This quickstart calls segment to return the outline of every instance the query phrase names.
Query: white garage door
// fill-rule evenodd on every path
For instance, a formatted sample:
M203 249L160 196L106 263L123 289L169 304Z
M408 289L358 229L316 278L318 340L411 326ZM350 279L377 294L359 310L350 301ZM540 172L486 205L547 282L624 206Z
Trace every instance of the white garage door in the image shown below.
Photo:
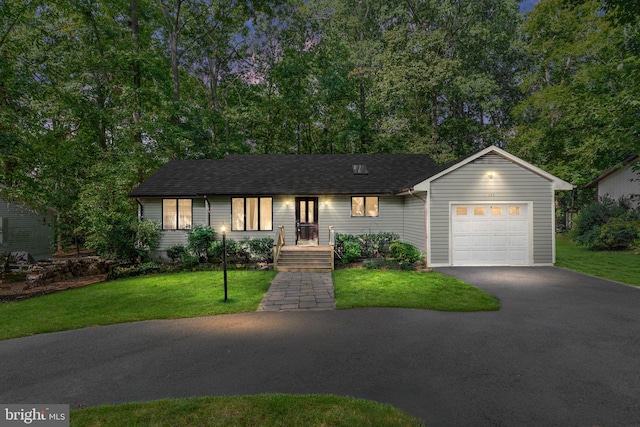
M529 264L529 234L527 204L457 204L452 206L452 219L451 223L452 237L452 265L524 265Z

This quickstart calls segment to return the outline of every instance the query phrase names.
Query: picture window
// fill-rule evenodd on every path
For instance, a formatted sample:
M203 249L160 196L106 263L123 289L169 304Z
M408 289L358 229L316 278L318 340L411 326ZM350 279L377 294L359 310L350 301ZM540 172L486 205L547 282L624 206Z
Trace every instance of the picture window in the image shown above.
M246 198L232 198L232 210L231 214L232 218L232 231L254 231L273 230L272 220L273 214L272 203L272 198L268 197L248 197Z

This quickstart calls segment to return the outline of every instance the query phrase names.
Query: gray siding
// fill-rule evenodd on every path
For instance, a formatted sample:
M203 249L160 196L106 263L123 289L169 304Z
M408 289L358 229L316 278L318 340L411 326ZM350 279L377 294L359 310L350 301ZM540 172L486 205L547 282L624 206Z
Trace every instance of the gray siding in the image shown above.
M424 214L426 207L424 201L414 196L410 195L404 197L404 233L403 241L411 244L416 247L420 251L424 253L426 252L425 242L424 238L426 230L425 229L425 221ZM415 194L423 199L427 197L425 192Z
M431 264L450 265L450 219L449 202L531 202L533 211L532 217L533 239L533 264L550 264L554 262L554 245L553 210L554 196L551 183L540 176L495 154L489 154L459 168L431 182L430 191L430 214ZM494 179L489 179L488 174L493 171Z
M391 232L398 234L404 240L404 198L395 196L379 196L379 217L351 217L351 196L310 196L319 198L318 215L320 245L327 245L329 241L329 226L333 226L337 233L356 234ZM231 197L210 197L210 214L203 198L193 198L193 225L209 225L219 233L224 223L228 231L227 237L237 240L248 238L274 237L279 226L285 226L285 245L295 245L295 196L273 196L273 230L265 231L230 231L231 217ZM174 244L187 244L187 230L168 230L162 232L157 256ZM140 198L139 200L143 207L143 219L162 221L162 198ZM297 195L301 197L308 195Z
M4 253L16 251L27 251L36 259L41 259L50 257L53 253L53 219L44 217L28 209L23 208L17 205L0 200L0 253Z
M632 201L634 206L640 206L640 199L637 198L640 196L640 172L634 171L633 169L633 165L628 165L627 167L607 177L598 183L598 197L603 197L605 196L617 200L624 196L625 197L629 197L635 194L636 198Z
M287 208L285 199L281 197L275 196L272 199L273 219L273 230L255 231L231 231L231 197L225 196L223 197L214 197L210 198L211 204L211 227L219 233L223 223L228 231L227 237L236 240L270 237L274 237L277 227L283 222L282 218L290 216L295 218L295 211L291 202L290 208ZM296 220L292 220L294 224L289 229L285 229L285 237L289 240L296 237L292 235Z
M404 238L404 216L403 211L404 205L404 201L402 197L394 196L379 196L379 217L351 217L351 196L325 196L320 198L320 204L319 221L321 244L327 244L328 234L327 228L332 225L337 233L346 234L364 234L386 232L390 232L398 234L401 240ZM324 201L328 202L325 207Z
M174 245L187 245L187 230L165 230L161 232L159 248L154 255L158 256L162 256L164 251L168 248ZM162 223L162 198L141 198L139 201L143 207L142 210L142 220L153 220ZM207 210L204 198L193 198L192 207L192 225L207 225Z

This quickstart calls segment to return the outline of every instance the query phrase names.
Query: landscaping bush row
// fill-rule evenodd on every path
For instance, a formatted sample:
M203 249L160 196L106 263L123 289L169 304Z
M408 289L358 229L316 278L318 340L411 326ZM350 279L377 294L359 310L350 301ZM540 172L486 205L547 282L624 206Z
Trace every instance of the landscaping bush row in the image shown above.
M217 234L211 227L197 225L188 234L188 245L174 245L167 249L167 255L173 262L192 266L201 263L223 263L223 242L217 238ZM246 239L238 241L226 238L227 262L232 264L263 263L273 262L273 237Z
M112 268L109 274L109 279L114 279L156 273L218 269L223 261L223 246L222 241L218 239L217 234L211 227L198 225L188 232L188 245L173 245L166 250L167 257L173 262L169 263L162 263L154 261L122 265ZM256 264L273 262L273 237L246 239L239 241L227 238L226 243L228 267L232 268L237 264Z
M377 233L373 234L363 234L359 235L343 234L336 234L335 239L335 244L334 249L338 257L345 263L350 263L365 258L369 258L386 257L389 253L389 248L391 244L399 239L398 235L394 233Z
M207 226L198 225L188 232L187 245L173 245L165 251L172 264L164 264L156 262L144 262L136 265L132 264L115 266L109 274L110 279L164 272L215 268L223 262L223 245L214 229ZM415 262L423 258L422 254L412 245L398 241L399 236L393 232L357 235L343 234L336 234L334 249L338 258L345 264L366 259L379 259L389 262L382 267L393 268L412 269ZM226 238L227 265L273 263L273 237L252 239L247 238L239 241Z
M423 258L422 254L413 246L407 243L399 242L399 236L394 233L377 233L373 234L352 235L348 234L337 234L335 238L335 245L334 249L338 257L345 264L347 264L365 259L372 259L376 258L384 261L387 257L391 263L377 262L368 262L366 267L375 268L397 266L403 269L412 269L416 262Z
M593 250L606 250L627 249L633 247L640 249L640 209L632 208L628 200L622 199L615 201L609 198L601 198L601 199L582 208L574 221L574 226L570 233L570 237L578 244Z

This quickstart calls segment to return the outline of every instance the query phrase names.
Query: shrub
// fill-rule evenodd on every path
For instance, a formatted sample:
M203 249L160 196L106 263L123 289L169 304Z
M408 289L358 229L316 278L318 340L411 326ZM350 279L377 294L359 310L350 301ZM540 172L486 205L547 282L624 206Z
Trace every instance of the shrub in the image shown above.
M187 253L187 248L183 245L181 245L177 244L179 245L174 245L168 248L166 251L167 256L174 262L175 262L182 259Z
M192 254L199 258L202 261L207 262L209 257L209 250L212 244L216 239L216 232L210 226L197 225L188 232L188 248Z
M638 224L639 214L637 210L632 210L624 200L616 202L608 198L603 198L598 201L583 207L574 220L574 226L570 233L571 238L578 244L591 249L612 249L629 247L638 236Z
M640 222L631 220L627 217L630 215L626 215L623 217L616 217L611 219L599 229L599 233L597 237L594 241L594 248L617 249L629 248L640 235Z
M228 261L233 263L240 264L248 264L251 260L251 254L249 250L249 245L245 242L238 242L228 238L227 243L228 257Z
M393 259L397 261L402 265L407 265L412 264L421 259L421 255L419 251L412 245L407 243L399 242L395 242L390 245L389 252L389 256Z
M345 263L349 263L361 259L362 255L360 246L358 242L350 241L345 241L344 244L344 253L342 256L342 261Z
M196 267L200 264L200 258L197 256L195 256L187 251L185 251L185 253L181 256L181 260L180 265L181 268L192 269Z
M251 256L248 244L235 241L234 239L226 238L227 262L231 264L243 264L247 263L251 260ZM216 241L212 243L209 253L211 262L218 263L223 263L223 241Z
M274 241L273 237L264 237L266 238L247 239L243 240L243 245L248 246L249 251L251 260L255 262L273 262L273 249Z
M160 222L153 220L148 220L146 221L139 221L135 222L133 228L135 232L135 247L138 255L142 262L148 261L150 251L158 248L161 231L161 226Z
M388 253L390 245L400 237L394 233L370 233L368 234L355 235L347 234L336 234L335 239L335 244L334 249L337 255L344 260L344 257L347 251L347 247L351 247L351 255L355 255L355 250L351 245L352 242L359 246L360 256L357 258L368 258L385 257ZM351 262L357 259L352 259L344 262Z
M222 262L223 258L223 250L222 241L214 241L211 245L208 252L209 256L209 261L213 263L218 263ZM227 239L227 244L230 240L232 239Z
M368 258L385 257L389 252L390 245L400 237L396 234L392 233L377 233L375 234L366 234L357 236L360 243L361 250L363 258Z
M353 243L357 243L359 246L358 240L358 236L347 234L336 234L335 239L334 251L337 253L340 258L343 258L345 253L345 244L349 242Z
M98 255L105 259L121 260L129 262L144 261L148 260L149 252L158 247L160 235L160 224L156 221L140 221L136 219L126 218L117 218L111 222L101 225L100 231L94 230L88 236L85 243L88 247L95 250Z
M597 235L594 231L595 228L599 228L611 219L609 218L620 216L625 213L625 209L620 207L616 202L608 198L601 198L598 202L594 202L583 207L575 218L573 227L570 233L571 238L578 244L586 246L591 246L599 233Z

